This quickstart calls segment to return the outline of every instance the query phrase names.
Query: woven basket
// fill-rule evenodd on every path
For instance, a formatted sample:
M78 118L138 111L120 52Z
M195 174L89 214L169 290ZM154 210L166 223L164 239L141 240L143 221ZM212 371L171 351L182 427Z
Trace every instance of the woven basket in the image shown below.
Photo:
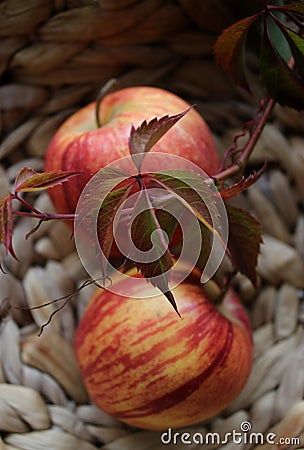
M154 85L170 89L197 106L215 134L220 150L227 148L243 123L252 117L257 105L235 89L214 63L211 49L217 34L235 18L224 2L191 0L166 1L158 0L5 0L0 3L0 60L1 82L0 88L1 132L0 155L0 196L7 192L20 168L26 165L41 171L43 157L48 143L62 121L82 105L95 98L102 85L112 77L117 78L117 88L141 84ZM237 201L257 216L263 226L264 242L258 264L260 287L257 293L245 277L236 277L236 286L248 309L254 329L255 359L251 376L243 392L223 413L205 423L182 431L206 435L208 431L225 433L240 430L241 424L247 423L252 432L276 433L276 442L284 436L299 437L299 442L281 441L281 449L304 447L304 344L302 299L304 290L304 123L302 114L276 107L271 123L267 125L251 160L254 165L269 161L267 173ZM92 290L88 287L79 293L77 299L57 315L38 340L37 329L48 320L52 307L32 310L12 310L0 326L0 449L57 450L73 449L142 450L162 449L160 433L130 429L96 408L90 402L81 381L72 350L74 330ZM31 219L17 220L14 235L14 246L20 262L7 258L8 274L0 274L0 300L9 297L14 305L32 307L72 292L87 277L81 265L65 225L59 222L47 222L27 241L23 238L33 224ZM166 448L240 449L258 446L243 443L188 445L178 439ZM53 211L46 193L32 198L39 209ZM1 314L6 305L1 304ZM274 448L269 442L265 447Z

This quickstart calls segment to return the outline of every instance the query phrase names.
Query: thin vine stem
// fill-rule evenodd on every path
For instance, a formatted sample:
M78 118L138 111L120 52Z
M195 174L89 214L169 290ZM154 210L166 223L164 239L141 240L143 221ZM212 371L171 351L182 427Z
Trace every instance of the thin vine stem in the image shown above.
M42 213L33 206L25 200L20 196L17 194L13 194L12 199L13 200L17 200L21 203L27 208L31 211L36 214L40 214Z
M221 171L212 177L218 182L222 181L228 178L242 173L244 170L252 153L257 142L271 114L276 103L274 99L270 98L266 101L266 106L256 127L249 138L249 139L242 152L242 154L238 161L229 167Z
M265 105L263 112L257 121L256 128L252 132L244 148L240 149L242 154L237 162L233 164L229 167L223 169L217 174L212 177L218 183L219 183L230 177L237 175L242 175L245 168L259 138L274 108L276 102L271 96L262 101ZM291 70L294 66L295 62L292 56L289 61L288 66Z
M36 213L32 211L27 212L25 211L13 211L13 215L20 216L24 216L33 218L47 221L50 220L62 219L65 220L74 220L75 218L75 214L58 214L42 213L40 212Z

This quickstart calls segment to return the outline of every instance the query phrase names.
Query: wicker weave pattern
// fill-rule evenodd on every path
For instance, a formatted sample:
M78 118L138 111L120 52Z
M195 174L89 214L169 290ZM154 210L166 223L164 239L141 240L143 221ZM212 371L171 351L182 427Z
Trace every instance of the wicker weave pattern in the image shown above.
M102 85L111 77L118 78L118 87L140 84L156 84L170 89L197 103L200 110L200 101L211 98L215 100L231 99L232 87L222 73L215 65L212 58L212 48L219 25L226 25L231 19L228 13L211 2L145 0L137 1L69 1L31 0L27 2L16 0L7 0L0 3L0 34L2 42L0 52L0 71L3 80L0 87L1 131L2 143L0 155L4 155L24 141L34 129L40 135L48 132L39 130L42 121L49 132L45 142L75 105L85 103L94 98ZM222 111L223 119L228 121L234 106L225 105ZM203 111L211 121L219 122L212 111ZM9 133L21 126L16 136L7 140ZM222 20L211 19L217 14Z
M4 195L11 186L19 169L25 165L41 171L43 156L49 141L62 121L80 106L95 98L101 86L112 77L118 78L117 87L141 84L152 84L170 89L196 105L216 134L220 150L228 148L243 122L252 117L256 106L234 89L213 61L212 48L217 33L233 19L225 1L212 0L5 0L0 2L0 131L0 195ZM262 165L266 156L270 166L259 183L238 199L239 205L252 211L260 220L264 233L264 242L258 265L260 288L256 293L247 279L238 275L235 283L248 308L254 329L255 359L252 374L244 391L226 411L204 424L189 428L190 433L239 430L241 422L250 420L254 432L275 432L279 438L289 434L301 437L301 444L295 446L281 445L282 449L304 447L303 291L304 287L304 160L303 115L277 107L273 122L267 126L251 160L253 164ZM48 449L160 450L160 433L130 430L90 404L78 373L72 347L75 327L94 288L88 287L70 304L56 316L41 338L37 338L38 329L54 310L52 306L31 311L13 309L0 325L0 449ZM0 314L6 307L1 301L8 296L19 307L36 307L50 299L67 295L77 288L86 277L64 223L47 222L26 242L24 236L34 224L24 217L17 221L14 233L14 245L21 262L8 258L6 276L0 272ZM46 193L34 198L37 209L53 211ZM242 449L246 447L229 443L224 449ZM166 448L184 450L186 445L176 444ZM214 449L221 446L206 445L198 448Z

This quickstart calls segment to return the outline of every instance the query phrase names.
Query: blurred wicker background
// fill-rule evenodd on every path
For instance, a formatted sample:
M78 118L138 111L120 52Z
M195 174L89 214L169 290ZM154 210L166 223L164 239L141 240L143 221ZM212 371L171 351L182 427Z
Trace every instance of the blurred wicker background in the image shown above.
M212 0L6 0L0 2L0 130L0 194L4 195L10 188L19 169L25 165L41 171L43 157L47 144L61 122L82 105L95 98L103 84L113 77L118 78L117 87L142 84L156 85L170 89L196 105L211 127L221 151L230 145L241 124L252 117L256 107L255 101L233 87L213 61L212 46L218 33L237 18L243 2ZM279 436L301 436L301 445L281 445L281 449L304 447L304 335L303 331L304 247L304 123L302 114L277 107L252 157L251 164L260 165L267 158L269 163L267 172L257 184L239 198L239 203L253 212L261 221L264 232L264 243L259 260L260 289L256 293L246 278L237 276L237 287L248 307L254 329L255 363L249 382L240 397L219 416L203 424L187 428L188 432L226 431L239 430L241 422L250 421L253 431L267 433L270 429ZM89 286L56 317L39 339L37 335L40 326L47 321L55 306L29 311L12 309L0 324L0 449L55 450L75 449L134 450L161 450L160 433L130 429L95 408L90 402L80 380L72 349L74 329L92 290ZM86 277L65 227L61 222L47 222L26 242L24 237L34 223L25 218L16 222L14 244L20 262L6 258L7 275L0 273L0 313L4 315L6 297L16 306L36 306L74 291ZM39 209L52 211L48 196L44 193L31 199ZM215 449L218 445L186 446L180 443L165 446L172 449L197 448ZM224 449L241 449L247 446L229 443ZM261 95L259 84L255 84L257 96ZM258 79L253 69L253 82Z

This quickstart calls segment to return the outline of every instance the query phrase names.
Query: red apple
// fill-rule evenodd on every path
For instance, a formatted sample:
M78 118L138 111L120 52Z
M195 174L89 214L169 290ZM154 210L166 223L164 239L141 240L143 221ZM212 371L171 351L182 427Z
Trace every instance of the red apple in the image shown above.
M252 340L250 324L246 312L235 292L229 291L220 307L216 306L206 295L201 285L188 280L179 285L173 292L182 317L179 318L163 294L157 297L141 299L124 297L108 291L98 291L90 302L79 324L76 334L75 349L82 376L91 398L101 409L132 426L154 430L187 426L211 417L223 409L240 393L250 373L252 362ZM155 289L147 282L142 297L155 295ZM135 279L141 275L135 275L134 280L134 289L131 296L138 297L138 285Z
M44 171L70 170L75 171L84 171L83 175L69 180L61 186L50 189L49 193L57 211L61 213L74 213L80 195L86 183L99 169L120 158L129 155L128 141L131 129L131 125L138 126L145 120L149 121L153 118L177 114L188 108L189 104L172 93L158 88L150 87L133 87L120 90L105 96L101 103L99 115L103 126L98 129L95 118L96 102L92 103L77 112L61 126L49 145L46 153ZM204 120L195 110L191 110L153 147L153 151L175 154L193 162L210 175L216 172L219 166L219 158L213 138ZM167 167L159 167L160 170Z

